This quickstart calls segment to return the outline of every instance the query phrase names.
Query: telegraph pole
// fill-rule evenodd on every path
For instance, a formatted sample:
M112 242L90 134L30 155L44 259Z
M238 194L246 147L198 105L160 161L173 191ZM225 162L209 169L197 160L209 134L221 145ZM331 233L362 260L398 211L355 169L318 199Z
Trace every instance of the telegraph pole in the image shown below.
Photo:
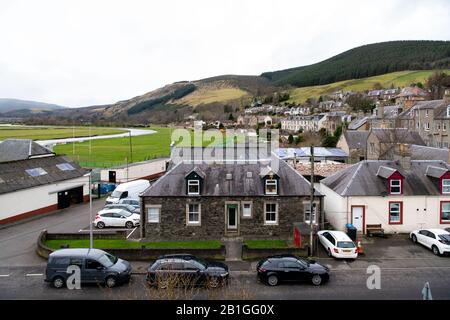
M92 200L92 169L89 174L89 201L90 219L90 249L93 249L93 219Z
M309 216L310 224L310 241L311 255L313 255L315 251L314 244L314 233L315 235L313 222L314 198L314 191L315 193L314 184L314 145L311 145L310 150L310 164L311 169L310 178L310 186L311 190L310 197L310 218Z

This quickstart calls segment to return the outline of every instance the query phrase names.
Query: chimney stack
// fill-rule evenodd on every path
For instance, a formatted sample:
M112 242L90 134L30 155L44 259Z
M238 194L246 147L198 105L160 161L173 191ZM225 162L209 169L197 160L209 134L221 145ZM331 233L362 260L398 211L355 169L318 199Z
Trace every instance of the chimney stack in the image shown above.
M446 89L444 95L444 99L445 103L450 104L450 89Z

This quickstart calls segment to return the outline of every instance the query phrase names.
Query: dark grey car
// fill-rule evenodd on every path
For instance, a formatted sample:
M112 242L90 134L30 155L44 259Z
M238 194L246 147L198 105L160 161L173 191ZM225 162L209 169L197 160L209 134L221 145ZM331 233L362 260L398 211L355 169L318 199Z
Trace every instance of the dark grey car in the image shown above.
M97 249L60 249L50 254L47 265L45 281L52 283L55 288L61 288L65 285L68 278L71 274L67 272L69 266L78 266L80 269L81 283L99 283L104 284L108 287L113 287L118 284L128 282L130 279L132 269L130 263L124 260L118 258L104 251Z

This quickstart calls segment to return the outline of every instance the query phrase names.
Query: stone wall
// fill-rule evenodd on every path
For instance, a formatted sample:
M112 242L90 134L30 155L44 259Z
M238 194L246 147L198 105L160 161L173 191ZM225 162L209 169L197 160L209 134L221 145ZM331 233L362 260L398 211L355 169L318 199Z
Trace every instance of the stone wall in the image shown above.
M309 197L282 197L274 196L272 197L168 197L144 197L144 205L161 205L161 212L160 223L147 223L146 209L141 220L143 224L142 236L148 240L163 240L220 239L227 236L238 236L247 239L289 239L293 237L293 229L294 223L304 222L303 202L309 201ZM235 202L240 204L238 212L238 228L236 233L229 233L226 227L227 223L225 206L227 202ZM201 224L197 226L186 225L186 203L199 203L201 207ZM264 220L264 206L266 202L278 202L278 225L265 225ZM242 201L252 201L252 218L242 216ZM316 201L320 201L318 196Z

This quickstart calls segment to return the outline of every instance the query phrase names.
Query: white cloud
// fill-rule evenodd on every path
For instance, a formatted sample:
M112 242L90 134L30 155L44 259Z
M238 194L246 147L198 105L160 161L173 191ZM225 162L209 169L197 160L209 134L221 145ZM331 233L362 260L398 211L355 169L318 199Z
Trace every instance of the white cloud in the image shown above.
M0 0L0 96L35 100L74 106L109 103L139 95L168 83L181 80L192 80L222 74L258 74L267 71L304 65L317 62L353 47L369 43L402 39L425 39L450 40L449 2L444 0L420 1L369 1L287 1L258 0L134 1L86 1L64 0L16 1Z

